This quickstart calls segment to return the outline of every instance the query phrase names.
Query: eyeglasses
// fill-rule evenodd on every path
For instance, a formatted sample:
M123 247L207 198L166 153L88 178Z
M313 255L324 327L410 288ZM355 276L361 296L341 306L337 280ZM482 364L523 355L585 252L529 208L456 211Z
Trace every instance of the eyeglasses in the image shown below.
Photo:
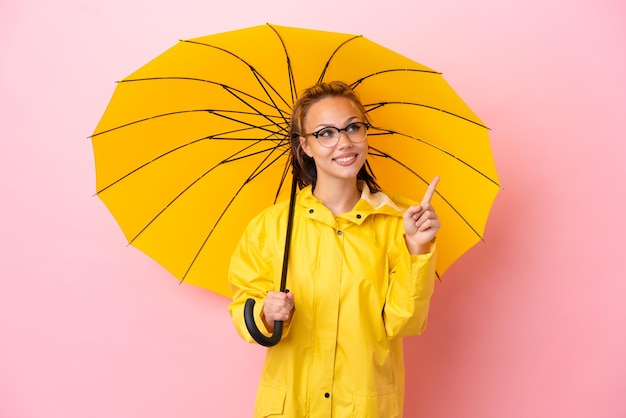
M329 148L336 146L340 138L341 132L344 131L351 142L356 143L364 141L367 135L367 132L370 127L369 124L362 122L353 122L342 128L338 128L331 126L325 127L311 133L304 134L304 136L312 135L316 138L320 145Z

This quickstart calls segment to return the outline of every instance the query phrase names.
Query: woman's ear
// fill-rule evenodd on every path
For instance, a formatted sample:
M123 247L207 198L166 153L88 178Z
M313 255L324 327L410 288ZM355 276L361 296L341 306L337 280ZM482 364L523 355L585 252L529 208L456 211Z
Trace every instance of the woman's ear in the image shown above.
M312 154L311 149L309 145L304 136L300 136L299 139L301 147L305 154L311 158L312 158Z

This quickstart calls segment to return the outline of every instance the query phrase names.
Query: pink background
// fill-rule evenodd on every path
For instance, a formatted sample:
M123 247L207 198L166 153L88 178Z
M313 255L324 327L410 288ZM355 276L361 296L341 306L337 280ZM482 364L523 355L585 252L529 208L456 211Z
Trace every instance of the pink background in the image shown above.
M438 283L427 333L406 341L408 357L407 418L626 417L626 269L624 265L626 226L621 208L625 195L624 144L626 140L626 4L621 0L499 0L271 1L231 0L212 6L210 1L72 0L3 0L0 4L0 194L0 416L9 418L160 417L250 417L264 349L243 343L232 329L224 298L192 286L181 285L147 256L125 244L121 231L94 192L93 158L89 139L118 80L181 39L271 22L279 24L360 34L443 72L448 80L492 130L493 149L504 189L495 202L485 240L461 258Z

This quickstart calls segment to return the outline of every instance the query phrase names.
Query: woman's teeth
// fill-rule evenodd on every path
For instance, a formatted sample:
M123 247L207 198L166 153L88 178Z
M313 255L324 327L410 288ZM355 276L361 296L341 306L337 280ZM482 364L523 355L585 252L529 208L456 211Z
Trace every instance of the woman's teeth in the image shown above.
M356 156L354 155L351 156L339 158L337 158L334 160L341 163L345 163L350 161L356 158Z

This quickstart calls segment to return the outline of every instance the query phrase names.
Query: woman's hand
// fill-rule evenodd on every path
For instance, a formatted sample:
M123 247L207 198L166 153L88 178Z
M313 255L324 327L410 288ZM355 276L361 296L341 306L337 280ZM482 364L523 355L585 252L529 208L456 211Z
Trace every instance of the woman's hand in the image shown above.
M262 319L267 329L271 334L273 331L275 321L288 321L294 309L294 294L287 292L288 293L277 291L269 291L265 296L262 314Z
M436 213L430 202L434 193L440 177L435 177L429 186L420 204L415 206L411 206L406 210L404 215L405 241L410 254L424 254L430 252L432 244L440 227L440 222Z

